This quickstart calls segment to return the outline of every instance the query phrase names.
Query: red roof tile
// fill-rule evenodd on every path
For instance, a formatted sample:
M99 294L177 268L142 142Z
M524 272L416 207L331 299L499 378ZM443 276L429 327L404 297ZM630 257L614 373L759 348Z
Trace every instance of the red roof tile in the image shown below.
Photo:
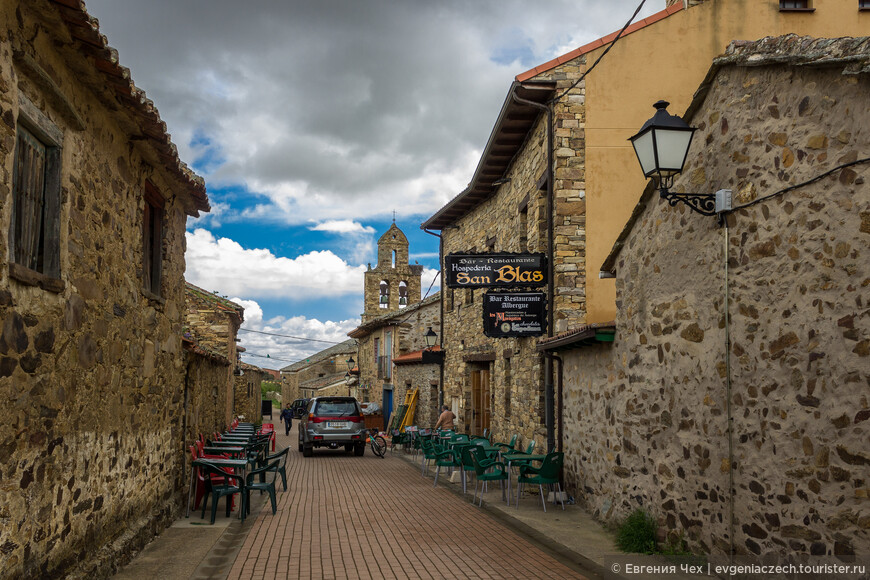
M523 82L591 51L601 47L611 42L616 38L618 31L616 31L562 55L554 59L533 68L516 76L517 82ZM622 37L655 23L677 12L684 10L682 4L675 4L665 9L656 13L629 26L623 34Z

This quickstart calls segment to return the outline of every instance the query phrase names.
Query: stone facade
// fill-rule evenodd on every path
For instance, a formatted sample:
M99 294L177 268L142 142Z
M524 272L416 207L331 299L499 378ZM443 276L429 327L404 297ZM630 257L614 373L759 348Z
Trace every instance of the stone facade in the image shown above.
M419 361L416 356L407 357L414 361L403 362L401 355L394 363L394 374L393 378L394 390L394 400L396 405L402 404L405 400L409 389L417 388L417 400L414 415L408 423L423 428L434 426L438 419L440 374L441 368L440 359L436 362L425 362L420 351Z
M347 372L347 360L357 356L357 346L355 340L347 340L341 343L314 354L303 360L281 369L282 383L282 398L285 403L290 403L299 398L309 398L312 388L319 388L324 385L305 388L308 383L329 376L339 376L342 380Z
M199 348L226 358L227 364L221 365L224 373L218 383L202 385L202 389L209 390L215 386L222 391L221 398L224 403L222 420L210 429L206 425L204 432L211 433L217 428L222 428L231 422L234 416L240 414L239 410L235 409L234 376L238 362L237 335L244 318L244 308L235 303L187 282L185 288L186 313L185 322L185 337L194 341Z
M0 5L0 21L8 23L0 33L0 244L0 403L8 410L0 429L0 576L20 578L107 576L177 515L185 483L183 466L185 365L182 348L185 219L208 207L204 184L180 162L153 106L134 85L78 2L10 1ZM58 197L46 205L45 261L55 260L51 267L32 269L19 263L11 247L22 239L12 230L22 199L14 191L16 149L29 131L47 152L46 181ZM147 253L143 233L146 214L151 216L152 245Z
M605 521L616 521L639 505L652 512L673 537L683 533L693 551L740 554L870 555L870 513L867 445L870 414L870 322L867 305L870 198L866 195L870 164L860 163L767 200L763 198L788 186L802 183L842 164L870 157L870 114L866 105L870 87L870 39L822 41L791 36L735 45L714 66L687 113L687 121L698 127L685 169L673 191L711 191L728 186L734 190L734 206L747 206L729 215L727 230L679 205L669 208L649 187L609 261L615 271L618 296L617 341L610 347L600 345L564 352L566 477L568 488ZM728 318L725 311L725 258L729 276ZM726 324L730 335L730 360L726 358ZM728 435L729 414L733 419L733 435Z
M385 402L391 400L393 409L404 402L404 395L408 379L412 381L412 386L420 386L430 390L432 377L437 374L436 378L440 383L440 373L428 368L423 383L419 383L405 371L393 364L394 360L403 355L424 349L426 345L424 336L429 328L440 335L440 293L436 294L401 311L373 319L348 334L358 341L358 384L350 391L360 402L376 402L384 407L385 421L390 409L385 408ZM431 416L431 411L421 411L421 417ZM422 366L432 367L431 363ZM392 393L385 396L384 391Z
M418 264L409 265L409 243L403 232L393 223L378 241L378 262L374 269L370 264L364 275L364 299L365 311L362 316L363 323L390 312L399 310L419 301L421 294L421 277L423 266Z
M233 377L233 384L234 388L232 406L234 417L243 416L245 421L260 423L262 419L262 382L273 377L263 369L246 363L240 363L242 374ZM273 423L277 422L277 416L280 412L280 402L273 406Z

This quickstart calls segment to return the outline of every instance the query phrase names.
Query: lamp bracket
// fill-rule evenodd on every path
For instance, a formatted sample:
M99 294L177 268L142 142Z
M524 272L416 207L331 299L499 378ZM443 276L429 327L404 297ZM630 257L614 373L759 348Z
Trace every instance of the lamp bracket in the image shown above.
M685 193L673 193L664 187L659 190L661 198L667 201L670 206L675 206L678 202L682 202L695 212L707 216L718 216L720 225L724 217L724 213L732 209L732 191L728 189L723 189L711 194Z

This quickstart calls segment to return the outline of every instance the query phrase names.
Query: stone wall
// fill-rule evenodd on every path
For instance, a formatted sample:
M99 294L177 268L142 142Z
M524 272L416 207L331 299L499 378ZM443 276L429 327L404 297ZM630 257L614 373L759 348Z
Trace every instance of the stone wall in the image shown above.
M535 438L539 446L545 445L543 371L542 357L535 350L535 338L514 338L492 339L484 336L482 306L484 289L443 289L445 309L444 318L445 369L444 377L444 402L457 413L459 431L472 430L471 372L489 369L491 394L491 429L496 440L506 441L516 432L523 442ZM546 167L546 116L540 118L509 172L510 182L499 187L495 195L458 220L455 228L442 231L444 254L475 252L546 252L546 192L539 190L537 184ZM574 113L561 109L556 115L559 139L570 138L579 128ZM564 70L554 71L553 76L565 82L576 77L573 71L579 70L576 63L567 63ZM577 193L567 191L563 172L560 168L558 186L566 190L559 194L564 199L573 198ZM557 230L559 244L574 243L565 231ZM563 254L557 264L563 266L574 251L558 248ZM560 157L559 167L568 167L568 157ZM563 282L566 273L560 271L556 279ZM487 247L486 242L495 237L495 245Z
M71 44L57 12L44 1L6 2L0 8L0 21L11 24L0 32L0 233L0 402L7 411L0 427L0 554L0 576L22 578L106 576L173 519L183 504L183 412L184 366L181 345L185 223L191 207L189 187L164 166L150 164L143 156L158 159L148 143L130 144L130 118L114 104L110 110L98 96L105 86L92 90L86 86L94 70ZM59 279L47 289L10 276L9 233L12 216L11 177L22 94L62 133ZM165 197L162 254L162 286L155 292L143 291L143 197L146 179ZM53 83L46 83L36 71L43 71Z
M395 389L398 385L395 381L396 366L390 364L390 377L378 372L378 362L375 352L375 339L379 342L379 350L381 357L386 354L386 334L390 333L392 344L391 361L403 354L423 349L426 345L424 336L430 326L439 336L441 328L439 322L440 312L439 295L436 294L401 311L371 320L349 334L358 340L358 350L359 386L355 387L352 392L361 402L375 402L382 405L384 387L394 388L393 403L394 408L405 399L397 396Z
M832 176L733 213L727 230L679 205L673 208L649 195L619 255L617 271L618 314L616 343L565 352L566 479L570 489L604 520L615 522L639 505L649 510L672 535L682 532L693 550L722 553L731 549L729 471L733 469L734 548L738 554L870 554L870 516L867 443L870 413L870 319L867 315L868 257L870 202L866 192L870 169L865 163L838 171ZM870 156L870 120L866 102L870 81L867 74L842 75L843 65L819 69L773 65L755 68L728 66L711 79L706 97L689 122L698 127L685 171L674 186L676 191L713 191L722 187L734 188L734 205L743 205L820 174L839 164ZM730 400L727 382L723 248L727 244L730 292ZM729 454L728 413L733 417L733 454ZM809 46L801 54L816 54Z
M246 422L260 423L262 419L262 382L271 377L260 369L251 365L243 365L243 375L234 377L233 415L237 417L243 415ZM277 415L280 414L281 405L279 400L273 407L273 422L277 422Z
M226 397L226 390L220 386L226 379L228 369L232 368L228 360L203 353L189 352L187 356L187 368L185 380L184 452L202 434L208 437L216 431L223 432L228 424L225 420L226 410L229 404ZM191 475L187 471L186 478Z
M409 388L418 388L417 401L414 415L408 425L415 425L422 428L433 427L438 417L438 386L440 382L440 366L436 364L406 364L394 366L394 403L396 407L404 402Z

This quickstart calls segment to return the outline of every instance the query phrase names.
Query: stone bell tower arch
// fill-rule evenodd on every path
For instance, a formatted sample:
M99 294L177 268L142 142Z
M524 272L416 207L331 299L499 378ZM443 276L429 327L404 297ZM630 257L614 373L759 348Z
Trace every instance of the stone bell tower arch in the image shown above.
M378 259L376 267L372 268L370 263L364 277L364 304L365 310L362 316L363 323L380 316L393 312L420 301L421 293L421 279L423 266L418 264L409 264L409 244L407 238L394 222L378 241Z

